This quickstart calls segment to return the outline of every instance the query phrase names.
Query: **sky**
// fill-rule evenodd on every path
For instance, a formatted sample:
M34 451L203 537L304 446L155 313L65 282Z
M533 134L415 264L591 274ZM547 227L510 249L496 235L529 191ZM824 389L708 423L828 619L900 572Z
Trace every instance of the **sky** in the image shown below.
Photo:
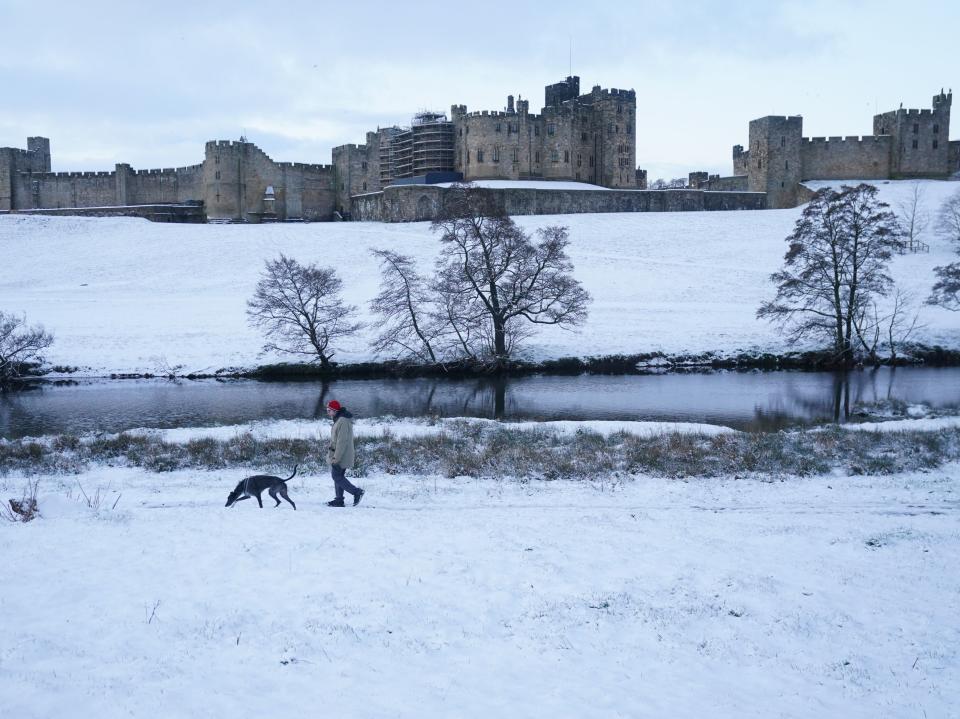
M960 56L957 51L960 3L811 0L800 2L625 2L435 2L202 1L153 4L91 0L86 2L0 0L0 89L0 147L25 147L27 135L50 137L54 171L109 170L120 161L142 169L199 164L206 140L248 138L276 160L329 164L334 145L364 142L366 130L408 122L416 111L466 104L470 110L503 110L508 94L526 97L539 112L545 85L578 74L582 93L594 85L637 90L637 163L655 177L680 177L695 169L731 174L731 145L747 143L748 120L771 114L803 114L805 136L870 134L873 113L898 107L929 108L933 94L960 84ZM953 118L950 138L958 138L960 125Z

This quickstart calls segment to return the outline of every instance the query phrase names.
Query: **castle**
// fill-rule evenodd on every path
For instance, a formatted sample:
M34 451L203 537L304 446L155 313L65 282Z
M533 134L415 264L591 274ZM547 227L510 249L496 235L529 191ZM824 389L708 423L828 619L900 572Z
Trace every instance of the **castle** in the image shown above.
M352 197L369 192L379 192L389 185L451 180L557 180L580 181L610 188L636 188L636 91L593 87L590 93L580 95L580 77L568 76L564 81L545 87L545 103L539 114L531 113L528 100L508 96L504 111L467 111L467 105L452 105L449 119L441 113L419 113L409 128L389 127L367 133L365 145L349 144L333 148L333 163L339 178L337 203L340 212L352 212Z
M870 180L924 178L946 178L960 171L960 141L948 141L952 95L942 91L932 98L932 109L899 109L875 115L873 119L873 134L864 136L802 137L802 116L767 116L750 121L748 150L739 145L733 146L733 176L724 178L696 172L690 175L690 187L719 190L738 189L766 193L768 208L788 208L809 200L810 192L801 183L812 180Z
M46 137L28 138L28 149L0 148L0 211L76 208L103 209L102 214L144 214L152 219L159 219L158 207L194 206L202 209L199 219L258 221L265 219L329 220L334 209L333 170L330 165L275 162L254 144L246 141L213 141L206 143L203 163L186 167L135 171L127 164L117 164L112 172L51 172L50 142ZM193 217L190 213L164 212L165 218ZM151 209L147 214L136 211L146 207Z
M497 189L498 201L513 214L790 208L810 198L806 180L945 178L960 171L960 141L948 141L952 92L934 96L931 110L896 109L873 117L873 136L803 138L801 116L767 116L749 122L749 147L733 146L733 174L727 178L700 172L690 173L689 188L647 192L645 170L636 169L636 91L595 87L580 95L580 77L572 76L546 87L540 114L530 113L529 101L508 95L504 110L468 112L466 105L451 105L450 117L438 112L419 112L408 127L390 126L366 133L366 143L334 147L331 165L277 162L247 140L207 142L202 163L180 168L136 170L126 163L104 172L51 172L50 140L42 137L28 137L27 149L0 148L0 212L134 214L165 221L315 221L345 218L397 221L433 219L444 204L443 182L483 180L568 180L598 185L597 191L536 187Z

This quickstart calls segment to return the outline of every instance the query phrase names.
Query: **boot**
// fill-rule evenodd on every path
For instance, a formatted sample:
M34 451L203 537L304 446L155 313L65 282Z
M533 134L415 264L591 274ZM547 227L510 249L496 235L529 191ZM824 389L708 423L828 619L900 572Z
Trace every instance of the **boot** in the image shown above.
M365 493L365 490L359 488L353 499L353 506L357 506L359 504Z
M332 507L344 507L345 505L344 500L341 496L340 498L336 498L328 502L327 501L327 506Z

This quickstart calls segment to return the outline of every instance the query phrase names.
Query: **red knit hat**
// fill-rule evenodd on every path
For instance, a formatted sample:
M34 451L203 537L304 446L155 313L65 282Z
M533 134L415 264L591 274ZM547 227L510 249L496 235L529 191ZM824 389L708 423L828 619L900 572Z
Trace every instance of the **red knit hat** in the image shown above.
M342 409L342 405L336 400L332 400L327 403L327 408L334 411L338 411Z

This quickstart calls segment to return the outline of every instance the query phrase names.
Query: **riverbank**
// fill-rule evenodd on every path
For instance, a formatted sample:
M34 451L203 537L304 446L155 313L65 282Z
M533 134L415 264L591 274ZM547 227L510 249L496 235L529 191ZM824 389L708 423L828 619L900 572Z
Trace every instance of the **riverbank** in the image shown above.
M335 268L344 281L344 301L357 307L357 317L366 327L337 348L335 359L343 367L384 362L369 349L378 324L367 305L379 290L379 266L370 249L392 248L410 255L423 273L431 270L440 243L427 224L340 223L185 226L162 225L129 218L55 218L0 216L0 240L10 251L0 272L0 310L26 315L30 323L43 323L57 338L47 357L51 366L75 368L72 376L238 376L291 359L274 354L261 355L262 337L246 323L246 305L265 262L281 252L298 260ZM781 268L786 242L801 209L726 213L642 213L518 218L526 230L553 223L568 224L574 274L593 298L587 323L575 332L543 327L530 337L516 359L534 366L611 363L605 358L650 356L727 366L789 366L791 355L815 350L817 346L789 347L770 324L756 320L755 310L774 293L768 276ZM890 270L900 289L913 294L924 326L912 340L927 347L956 352L960 347L954 312L920 305L934 283L933 268L955 260L950 242L931 233L924 238L931 252L896 256ZM932 215L945 197L960 189L960 183L925 181L925 210ZM913 186L913 182L880 183L881 198L895 205Z
M642 472L626 477L583 469L577 478L530 482L509 473L509 454L493 479L421 471L372 469L357 480L368 492L359 508L327 509L331 491L326 472L303 469L289 484L297 509L248 502L225 510L226 493L248 472L244 464L156 473L119 461L88 466L78 474L41 470L28 476L39 484L40 517L26 524L0 522L7 576L0 602L8 623L0 666L0 690L7 713L25 719L62 715L119 718L148 705L156 715L183 716L195 713L199 696L206 714L227 716L299 715L310 705L348 716L603 716L610 714L692 717L950 716L960 689L960 538L956 531L960 467L956 462L918 470L794 476L727 474L678 482ZM11 496L27 478L17 472L0 477L0 497ZM572 427L560 434L580 443L616 437L595 427L585 438ZM165 438L182 447L209 439L202 431ZM416 434L395 424L394 439ZM262 685L285 687L283 693L264 694ZM289 472L289 454L278 463Z

